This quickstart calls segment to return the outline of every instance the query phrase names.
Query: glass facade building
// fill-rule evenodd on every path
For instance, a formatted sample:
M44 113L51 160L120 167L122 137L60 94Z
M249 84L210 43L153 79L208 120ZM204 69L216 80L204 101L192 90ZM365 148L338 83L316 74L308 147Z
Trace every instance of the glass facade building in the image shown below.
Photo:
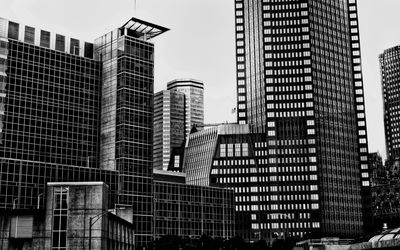
M150 242L153 234L152 222L153 218L153 178L152 174L153 166L153 104L154 82L154 45L148 40L168 29L133 18L119 28L95 40L95 54L102 63L102 93L100 135L100 168L119 171L121 186L118 197L118 205L133 205L133 210L135 229L135 236L138 242Z
M293 235L315 235L347 237L355 237L363 232L363 214L368 212L363 205L363 197L368 195L369 180L367 134L366 127L357 10L356 0L300 0L296 1L282 0L235 0L236 29L237 93L238 122L242 124L250 124L252 131L266 134L265 141L260 141L265 147L262 160L268 163L268 171L263 174L268 179L267 196L271 205L282 215L270 216L277 212L269 211L267 229L273 232L282 229Z
M179 168L181 160L180 154L171 158L173 151L183 147L185 142L185 99L185 94L177 91L163 90L154 95L154 151L153 155L154 169L163 170L168 170L171 163L175 168Z
M400 46L396 46L386 50L379 57L381 74L383 99L384 103L384 117L385 133L387 156L390 160L395 160L400 158L400 143L399 118L400 102L398 96L398 90L400 86Z
M215 187L210 187L190 185L186 185L185 182L178 182L182 174L184 179L184 174L155 170L154 174L155 176L154 183L155 211L154 218L155 238L165 235L186 236L193 238L199 238L204 234L209 236L227 239L235 236L235 218L234 195L233 190Z
M151 241L153 234L153 178L152 174L153 114L153 73L154 45L150 40L168 29L138 19L132 18L121 27L97 39L94 44L6 20L0 18L0 181L0 209L16 208L27 209L44 203L40 199L45 192L45 184L50 181L103 181L110 186L110 206L132 205L135 229L136 242L140 245Z

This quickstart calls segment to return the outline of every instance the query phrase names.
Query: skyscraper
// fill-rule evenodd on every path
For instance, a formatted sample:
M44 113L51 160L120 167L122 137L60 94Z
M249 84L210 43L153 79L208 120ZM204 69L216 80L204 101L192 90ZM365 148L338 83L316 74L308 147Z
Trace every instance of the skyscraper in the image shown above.
M155 94L154 99L154 154L153 159L154 165L154 169L163 170L167 170L170 163L171 157L173 151L184 146L186 129L185 131L185 94L177 91L164 90ZM180 158L177 154L177 164L179 169L180 162ZM175 164L175 159L172 160L171 164Z
M400 158L400 141L399 120L400 100L398 96L400 85L400 46L396 46L386 50L379 56L382 84L382 89L384 105L384 117L385 133L387 156L390 162Z
M149 40L169 29L134 18L132 18L119 28L102 36L95 41L95 52L97 59L102 61L102 91L100 134L100 168L119 171L122 186L118 198L118 204L133 206L133 219L135 226L135 235L139 242L148 242L152 240L153 194L153 178L152 174L153 160L153 106L154 84L154 44Z
M270 169L266 174L269 179L269 188L264 193L265 197L277 211L265 213L281 213L279 217L269 216L267 228L273 231L283 228L293 234L316 234L352 237L361 233L363 229L363 217L362 196L369 184L367 133L366 128L357 10L356 0L268 0L264 1L248 0L235 0L236 29L237 93L238 123L249 124L254 132L265 133L267 148L263 157ZM294 208L300 202L301 208ZM270 200L276 196L277 200Z
M0 18L0 179L0 208L11 208L30 209L38 203L43 206L39 198L45 193L46 183L50 181L105 181L110 187L110 205L132 207L136 241L140 245L151 241L153 234L153 177L152 173L153 139L153 73L154 45L150 40L168 29L136 18L132 18L125 24L97 39L94 44L6 20Z
M173 91L177 91L181 92L185 94L185 112L186 132L185 139L188 136L192 127L195 126L199 129L202 129L204 125L204 98L203 94L204 90L204 85L201 81L193 79L176 79L167 83L167 89Z

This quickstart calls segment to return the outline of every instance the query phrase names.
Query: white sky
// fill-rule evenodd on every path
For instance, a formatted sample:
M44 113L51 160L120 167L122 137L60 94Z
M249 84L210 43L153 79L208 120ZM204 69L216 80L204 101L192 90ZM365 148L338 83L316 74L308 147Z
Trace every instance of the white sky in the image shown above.
M99 36L125 23L130 17L134 16L171 29L166 33L153 40L156 45L155 68L155 92L164 89L168 81L177 78L195 78L205 82L205 122L210 123L230 121L234 121L235 117L230 111L235 107L236 87L235 77L234 0L135 0L97 0L0 0L0 17L15 21L91 42ZM398 12L400 5L400 0L358 0L362 56L369 142L369 148L370 152L378 151L385 156L385 150L382 101L378 55L391 46L400 45L400 16Z

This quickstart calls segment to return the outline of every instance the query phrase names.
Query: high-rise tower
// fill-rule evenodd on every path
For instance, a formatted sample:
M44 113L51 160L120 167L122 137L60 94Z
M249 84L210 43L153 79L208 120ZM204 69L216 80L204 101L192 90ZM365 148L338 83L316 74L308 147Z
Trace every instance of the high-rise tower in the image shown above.
M389 160L400 159L400 141L399 120L400 100L398 96L400 85L400 46L396 46L386 50L379 56L381 72L384 107L384 117L385 133L387 156Z
M132 206L136 240L141 243L151 242L153 234L153 107L154 83L154 44L149 40L169 29L135 18L131 18L123 26L95 40L95 52L98 59L102 61L102 92L100 135L100 168L110 170L116 170L120 173L121 189L118 196L117 204Z
M204 85L202 81L191 79L176 79L167 83L167 89L173 91L177 91L181 92L185 94L185 113L186 133L185 137L187 138L189 134L192 127L195 126L199 129L202 129L204 125Z
M173 150L184 147L185 139L185 94L177 91L164 90L155 94L154 99L154 153L153 160L154 164L153 168L160 170L167 170L170 164L171 157ZM176 155L178 168L179 168L180 156ZM175 159L172 160L171 164L175 165Z
M360 234L363 228L363 214L362 199L363 187L369 187L368 153L360 48L356 0L235 0L236 26L237 94L238 122L242 124L249 124L254 132L265 133L267 148L262 156L269 166L268 178L270 187L263 194L271 207L269 214L279 214L279 216L268 216L266 228L272 231L289 232L294 235L315 234L350 237ZM300 208L296 208L296 204L300 204Z

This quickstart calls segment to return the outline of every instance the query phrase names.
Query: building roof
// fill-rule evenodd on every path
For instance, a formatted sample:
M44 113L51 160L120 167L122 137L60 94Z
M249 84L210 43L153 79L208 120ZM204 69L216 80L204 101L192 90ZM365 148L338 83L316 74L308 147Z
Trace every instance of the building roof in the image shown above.
M106 183L97 181L92 181L94 182L48 182L47 185L50 186L97 186L104 185L108 187L108 185Z
M167 83L167 89L170 89L176 87L194 87L198 88L203 89L204 84L203 81L198 80L190 78L183 78L179 79L176 79L172 80Z
M138 34L146 35L147 38L150 39L155 37L169 30L170 29L161 26L132 17L131 19L124 24L121 28L127 29L134 32Z

